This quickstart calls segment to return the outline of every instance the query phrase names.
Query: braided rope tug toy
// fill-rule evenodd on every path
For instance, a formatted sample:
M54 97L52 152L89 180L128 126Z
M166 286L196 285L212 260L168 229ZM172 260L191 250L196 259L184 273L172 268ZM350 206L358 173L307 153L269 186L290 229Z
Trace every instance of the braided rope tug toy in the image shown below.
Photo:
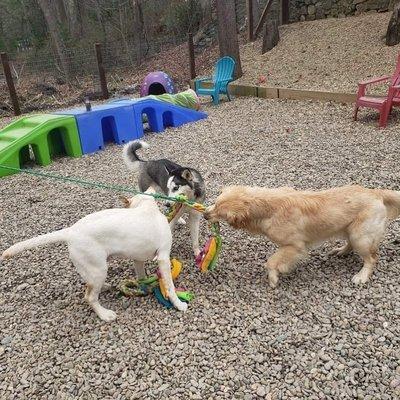
M127 279L121 282L119 289L121 294L128 297L137 296L144 296L153 293L159 303L168 308L173 308L173 304L169 301L166 287L158 270L157 274L151 275L145 278L137 280ZM212 237L207 241L205 246L196 258L195 263L203 273L215 269L221 249L222 243L222 239L220 235L218 222L211 225ZM176 200L167 212L166 215L169 223L175 217L184 205L193 208L199 212L204 212L206 208L203 204L188 202L187 196L176 196ZM171 259L171 271L172 279L175 280L182 270L182 263L175 259ZM180 301L189 302L195 297L193 293L177 288L176 293Z
M169 300L165 284L158 270L157 273L141 279L136 280L130 279L126 279L122 281L119 287L120 294L121 294L127 297L141 297L153 293L158 302L162 305L168 308L172 308L173 306ZM182 270L182 263L175 259L171 259L171 271L172 279L175 280ZM194 298L194 294L179 288L175 290L178 297L181 301L189 302Z
M214 270L216 266L218 260L222 245L222 239L220 235L219 223L213 223L210 228L211 230L212 236L206 243L203 249L195 259L196 264L202 272L206 272L210 270ZM177 201L171 206L169 211L167 214L167 218L169 222L174 218L184 204L185 205L194 209L199 212L204 213L206 207L199 203L195 203L189 202L186 196L181 195L176 197Z

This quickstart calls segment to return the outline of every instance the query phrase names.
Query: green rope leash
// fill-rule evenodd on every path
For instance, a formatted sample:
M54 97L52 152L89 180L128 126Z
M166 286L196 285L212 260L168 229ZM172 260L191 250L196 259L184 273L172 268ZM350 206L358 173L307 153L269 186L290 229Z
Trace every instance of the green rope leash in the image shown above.
M0 164L0 168L23 173L44 178L54 179L59 181L72 183L88 187L92 187L105 190L111 190L117 192L124 192L139 195L137 194L146 195L152 197L156 200L164 200L174 202L174 204L167 216L168 220L171 221L183 205L190 207L201 213L205 211L206 208L203 204L188 200L186 196L182 195L174 197L170 197L159 193L145 193L140 191L117 185L111 185L100 183L87 181L80 179L62 176L55 174L36 171L29 169L24 169L6 166ZM219 231L218 223L212 224L212 237L207 243L204 250L200 253L196 259L196 262L200 269L204 272L215 267L220 252L222 241Z
M30 169L23 169L19 168L0 165L0 169L1 168L17 172L21 172L27 174L61 181L65 182L74 183L79 185L88 187L92 187L105 190L111 190L117 192L123 192L138 195L138 194L152 197L158 200L164 200L176 202L185 204L191 207L196 209L201 212L200 208L198 203L189 200L183 197L170 197L162 194L156 193L146 193L133 189L122 186L116 185L111 185L100 183L87 181L80 179L62 176L55 174L35 171Z

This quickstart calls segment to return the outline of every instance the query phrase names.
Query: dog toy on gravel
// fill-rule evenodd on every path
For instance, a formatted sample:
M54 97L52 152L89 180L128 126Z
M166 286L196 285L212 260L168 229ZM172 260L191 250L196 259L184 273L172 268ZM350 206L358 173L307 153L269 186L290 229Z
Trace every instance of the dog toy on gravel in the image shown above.
M218 260L222 245L222 239L220 235L219 224L214 222L211 226L212 237L207 241L203 249L195 259L196 264L202 272L206 272L210 270L214 270L216 266ZM168 221L172 220L184 204L194 209L199 212L205 212L205 206L199 203L190 203L187 201L187 197L182 195L183 196L177 196L178 202L176 202L171 206L169 211L167 214Z
M206 272L210 270L214 270L216 266L218 260L222 245L222 239L220 235L218 222L211 225L211 231L213 236L207 241L205 246L203 250L199 254L196 258L196 263L199 268L202 272Z
M148 277L137 280L130 279L126 279L121 282L119 289L121 294L128 297L141 296L145 296L151 293L153 293L159 303L168 308L172 308L173 307L172 303L168 300L168 296L166 288L160 273L157 270L157 273ZM171 271L172 279L175 280L182 270L182 263L175 259L171 259ZM194 294L179 288L175 291L179 299L185 302L189 302L194 298Z

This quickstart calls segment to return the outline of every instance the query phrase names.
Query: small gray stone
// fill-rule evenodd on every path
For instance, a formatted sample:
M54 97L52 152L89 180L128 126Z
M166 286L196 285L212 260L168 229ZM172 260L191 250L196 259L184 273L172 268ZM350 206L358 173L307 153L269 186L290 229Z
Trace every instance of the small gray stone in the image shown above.
M256 391L256 394L261 397L264 397L266 395L266 391L264 387L263 386L259 386Z
M398 377L397 377L391 381L390 385L392 388L396 388L400 386L400 376Z
M29 287L29 284L25 282L26 283L23 283L17 286L15 289L17 292L22 291L28 287Z
M3 338L1 342L1 344L5 346L9 345L12 341L13 340L12 336L7 336Z

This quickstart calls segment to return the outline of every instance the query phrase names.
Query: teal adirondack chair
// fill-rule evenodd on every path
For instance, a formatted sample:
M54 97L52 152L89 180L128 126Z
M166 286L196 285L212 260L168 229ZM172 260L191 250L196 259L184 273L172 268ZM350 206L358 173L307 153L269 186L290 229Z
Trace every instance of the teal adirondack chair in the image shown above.
M195 81L195 90L198 95L208 95L212 97L214 105L219 105L219 94L226 94L230 102L230 96L228 88L228 84L233 80L233 76L235 67L235 63L234 59L228 56L225 56L217 61L213 77L202 78ZM203 82L211 82L213 86L209 88L201 87Z

